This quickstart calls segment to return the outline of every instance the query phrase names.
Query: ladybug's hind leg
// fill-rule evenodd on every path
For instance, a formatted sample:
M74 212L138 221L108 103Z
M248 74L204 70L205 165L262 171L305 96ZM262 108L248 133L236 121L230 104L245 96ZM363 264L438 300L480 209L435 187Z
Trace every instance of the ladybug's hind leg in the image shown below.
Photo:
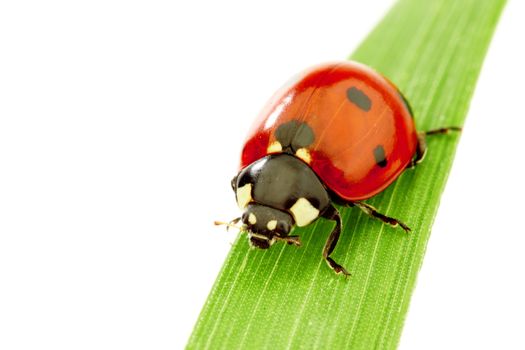
M407 167L408 169L413 168L418 164L423 161L427 151L426 137L426 133L425 132L421 132L417 134L418 141L416 150L416 154Z
M352 202L348 204L357 207L362 210L366 214L383 222L384 223L389 225L393 227L400 227L407 232L410 232L411 230L407 225L400 221L394 218L390 217L378 212L376 208L370 205L363 202Z
M330 206L323 215L326 219L333 220L336 222L336 225L325 244L323 251L323 256L325 260L331 269L337 274L343 274L345 277L351 275L345 268L333 260L330 256L337 244L341 231L342 223L340 215L338 210L334 206Z
M418 164L422 162L425 156L427 151L426 136L431 135L447 134L451 131L457 131L459 132L463 129L460 127L445 127L431 130L424 132L419 132L417 136L418 142L415 156L414 157L407 167L409 169L414 168Z

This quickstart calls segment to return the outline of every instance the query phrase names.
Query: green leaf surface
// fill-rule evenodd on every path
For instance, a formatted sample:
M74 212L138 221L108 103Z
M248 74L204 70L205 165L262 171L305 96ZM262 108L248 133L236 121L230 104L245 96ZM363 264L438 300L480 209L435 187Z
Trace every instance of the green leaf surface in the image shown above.
M435 136L428 140L429 151L424 162L415 169L407 171L384 192L367 201L384 213L404 221L414 230L410 235L374 220L354 208L342 210L343 231L333 257L353 274L347 279L336 275L328 268L321 255L324 243L334 224L322 219L293 233L301 236L303 244L301 248L277 244L267 251L250 249L245 236L240 236L232 248L203 309L188 344L188 349L354 349L393 348L397 346L410 300L421 265L432 225L453 159L460 134L451 134L444 136ZM483 60L505 0L442 0L436 1L402 0L396 4L351 57L376 69L396 84L412 104L418 129L423 130L452 125L463 125Z

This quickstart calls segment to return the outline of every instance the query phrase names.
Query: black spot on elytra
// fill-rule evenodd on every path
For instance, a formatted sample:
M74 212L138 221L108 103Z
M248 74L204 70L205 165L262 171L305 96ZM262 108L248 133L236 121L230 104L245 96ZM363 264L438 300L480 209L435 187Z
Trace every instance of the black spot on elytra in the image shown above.
M378 145L374 150L373 152L374 154L375 160L378 166L383 167L384 167L387 165L387 161L385 153L385 151L382 145Z
M370 98L361 90L355 87L352 87L347 90L346 94L349 101L356 105L359 108L364 111L368 112L371 108L371 103L372 105Z
M283 149L290 149L294 152L301 148L304 148L308 146L313 143L315 137L313 131L306 123L297 121L298 120L293 120L279 126L275 133L276 138L279 142Z

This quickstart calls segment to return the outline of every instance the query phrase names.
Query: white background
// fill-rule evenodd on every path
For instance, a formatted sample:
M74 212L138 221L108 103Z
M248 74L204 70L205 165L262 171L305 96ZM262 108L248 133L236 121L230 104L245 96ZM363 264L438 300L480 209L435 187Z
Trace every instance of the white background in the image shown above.
M241 143L252 120L272 92L298 70L323 61L346 58L388 9L392 1L360 2L347 0L319 3L266 1L255 4L227 1L159 2L115 1L61 2L2 2L0 9L0 349L168 349L183 348L235 235L212 225L213 219L227 220L238 215L229 183L236 169ZM524 270L525 231L523 221L525 125L524 104L523 2L515 1L508 5L484 66L431 239L401 341L401 349L524 348L525 303Z

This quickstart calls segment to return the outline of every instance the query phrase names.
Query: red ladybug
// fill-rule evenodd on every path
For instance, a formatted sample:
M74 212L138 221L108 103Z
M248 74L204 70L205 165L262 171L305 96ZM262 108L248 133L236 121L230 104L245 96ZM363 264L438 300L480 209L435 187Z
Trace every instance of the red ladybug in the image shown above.
M250 131L241 155L241 170L231 182L238 204L243 212L242 217L231 221L235 223L242 219L242 229L248 233L251 246L267 250L277 239L300 246L298 236L288 236L294 226L305 226L322 217L336 221L336 226L330 235L323 250L323 256L330 267L337 273L349 275L346 269L329 257L336 245L341 231L341 217L333 202L356 206L367 214L393 226L400 226L408 232L410 228L398 220L379 213L376 209L362 201L382 191L394 181L405 169L413 166L423 159L425 152L425 135L443 133L460 128L444 128L428 132L417 133L409 104L393 84L375 71L359 63L346 61L313 67L307 70L277 92L263 110Z

